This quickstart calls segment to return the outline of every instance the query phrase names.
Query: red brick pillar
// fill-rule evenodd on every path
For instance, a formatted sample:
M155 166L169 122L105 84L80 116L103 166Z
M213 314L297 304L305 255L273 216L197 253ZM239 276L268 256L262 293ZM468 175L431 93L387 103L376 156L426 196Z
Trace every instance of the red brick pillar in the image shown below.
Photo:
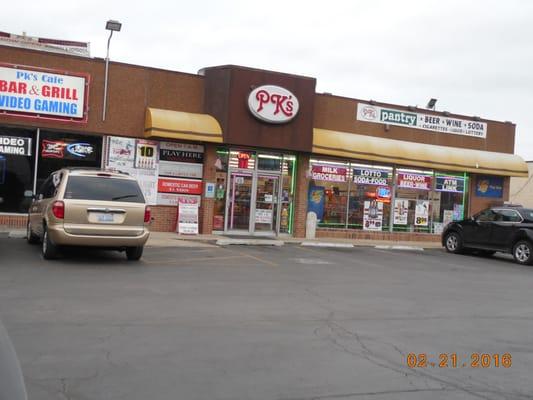
M205 198L205 187L207 183L216 183L216 169L215 164L217 157L216 151L217 145L215 144L205 144L203 171L203 189L200 212L200 234L211 234L212 232L213 224L214 198Z
M299 154L297 160L297 171L296 178L295 197L294 204L295 208L294 219L294 237L301 238L305 238L306 228L307 202L309 182L310 181L309 172L310 154Z

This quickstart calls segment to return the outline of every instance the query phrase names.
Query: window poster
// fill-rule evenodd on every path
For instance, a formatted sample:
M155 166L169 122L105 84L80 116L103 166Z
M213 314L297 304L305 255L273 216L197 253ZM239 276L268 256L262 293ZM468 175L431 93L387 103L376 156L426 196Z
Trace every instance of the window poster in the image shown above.
M179 197L178 216L178 220L177 227L178 233L183 234L198 234L198 222L199 206L198 197Z
M325 202L325 192L323 186L310 186L308 194L308 212L314 212L317 217L317 221L320 222L323 218Z
M453 219L454 221L458 221L463 219L464 211L464 206L461 204L454 204L453 215Z
M443 213L443 221L444 227L453 221L453 210L444 210Z
M135 139L119 137L108 137L107 146L107 167L119 170L123 168L133 168L135 164L135 153L136 143Z
M383 207L383 203L374 200L370 201L364 201L363 228L364 230L377 231L382 231Z
M396 225L407 225L408 219L409 200L407 199L395 199L394 206L394 218L393 223Z
M417 200L416 206L415 209L415 226L428 226L429 216L429 201L425 200Z

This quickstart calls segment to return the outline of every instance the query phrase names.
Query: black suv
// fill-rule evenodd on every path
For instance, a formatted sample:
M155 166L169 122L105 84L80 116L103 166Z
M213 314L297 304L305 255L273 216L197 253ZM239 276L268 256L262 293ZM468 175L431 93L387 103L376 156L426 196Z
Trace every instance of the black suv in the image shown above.
M448 252L455 253L460 253L470 250L474 250L485 255L491 255L498 251L512 254L516 262L520 264L533 264L533 209L528 209L521 206L499 206L486 209L470 218L448 224L442 234L442 243Z

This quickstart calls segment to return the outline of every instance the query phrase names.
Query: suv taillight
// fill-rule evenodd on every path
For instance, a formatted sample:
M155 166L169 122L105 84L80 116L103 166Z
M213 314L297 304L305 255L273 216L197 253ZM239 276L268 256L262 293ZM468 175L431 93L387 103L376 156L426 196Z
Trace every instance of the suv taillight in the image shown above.
M65 210L64 203L63 201L55 201L52 205L52 212L55 218L60 219L64 219L64 214Z
M149 206L146 206L145 208L144 219L144 223L149 223L151 220L151 210Z

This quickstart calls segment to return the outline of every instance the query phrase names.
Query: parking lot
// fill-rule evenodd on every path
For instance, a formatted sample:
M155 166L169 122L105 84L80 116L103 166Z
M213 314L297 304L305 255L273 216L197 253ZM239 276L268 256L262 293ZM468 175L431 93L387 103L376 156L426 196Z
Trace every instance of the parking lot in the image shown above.
M127 262L123 254L73 250L57 261L43 261L37 247L27 245L24 240L0 237L0 315L16 347L26 379L30 399L126 399L130 400L161 399L266 399L289 400L320 399L528 399L533 397L533 295L533 268L516 265L507 255L490 258L450 255L440 250L412 251L387 250L365 247L349 249L307 248L296 245L278 247L252 246L165 248L147 248L141 262ZM489 365L471 365L484 354L490 355ZM502 366L503 354L512 356L512 365ZM409 353L415 354L418 367L410 368ZM445 353L447 364L440 366Z

